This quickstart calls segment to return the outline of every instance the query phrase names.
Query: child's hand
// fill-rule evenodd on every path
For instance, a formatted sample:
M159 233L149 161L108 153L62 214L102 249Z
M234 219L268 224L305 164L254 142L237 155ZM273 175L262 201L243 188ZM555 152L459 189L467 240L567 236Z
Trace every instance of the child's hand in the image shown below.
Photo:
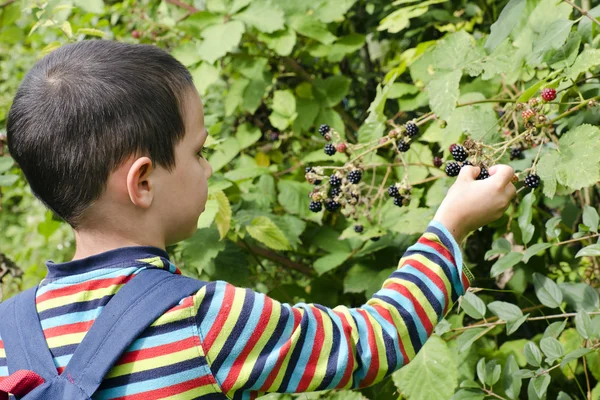
M480 171L479 167L466 166L462 168L455 183L450 189L433 218L444 225L452 234L457 242L461 242L468 233L500 218L504 213L517 190L511 182L515 172L512 167L505 165L496 165L489 169L490 178L479 181L475 180Z

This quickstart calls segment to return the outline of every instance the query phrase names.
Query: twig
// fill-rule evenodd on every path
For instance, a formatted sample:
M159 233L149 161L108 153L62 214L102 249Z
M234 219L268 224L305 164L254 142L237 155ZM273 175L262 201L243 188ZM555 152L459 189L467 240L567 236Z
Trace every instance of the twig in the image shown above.
M506 400L507 399L497 394L490 390L485 388L481 388L481 390L482 390L488 395L502 400Z
M576 5L576 4L569 0L562 0L565 2L572 6L572 7L576 9L584 16L585 16L591 20L598 25L600 25L600 21L599 21L594 17L580 7Z
M315 272L309 267L303 264L296 262L285 257L277 253L271 251L267 249L260 247L246 247L246 244L240 241L234 242L239 246L251 252L259 255L265 258L278 263L290 269L292 269L302 273L308 276L314 276Z

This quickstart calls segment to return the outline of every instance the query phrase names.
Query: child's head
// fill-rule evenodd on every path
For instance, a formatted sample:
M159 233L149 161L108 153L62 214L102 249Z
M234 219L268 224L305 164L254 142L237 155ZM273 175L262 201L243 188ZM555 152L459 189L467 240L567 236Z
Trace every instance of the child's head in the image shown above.
M187 69L167 53L153 46L125 44L111 41L97 40L65 45L40 60L26 75L15 97L6 123L9 152L22 169L35 195L76 230L112 230L148 232L168 244L184 239L194 233L198 217L204 208L207 195L207 180L212 172L206 160L198 154L206 140L202 103Z

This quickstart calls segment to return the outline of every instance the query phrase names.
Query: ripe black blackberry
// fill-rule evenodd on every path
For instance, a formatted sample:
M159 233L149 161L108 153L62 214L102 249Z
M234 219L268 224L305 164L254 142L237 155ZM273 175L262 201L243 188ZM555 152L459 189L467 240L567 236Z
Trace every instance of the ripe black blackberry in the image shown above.
M415 136L419 133L419 129L417 125L411 122L410 122L405 125L406 133L408 137L413 137Z
M510 156L510 160L520 159L522 155L522 148L518 147L515 147L511 148Z
M311 201L309 205L309 210L316 213L321 211L322 209L322 202L320 201Z
M324 150L325 154L332 156L336 153L336 149L334 145L330 143L329 143L325 145Z
M337 201L329 199L328 199L326 200L325 201L325 207L328 211L332 212L337 211L340 207L340 203L337 202Z
M462 170L462 167L467 166L473 166L473 165L470 161L466 160L467 161L462 162L461 168Z
M398 196L394 198L394 205L400 207L404 206L403 205L403 200L404 200L402 196Z
M459 164L455 162L451 162L446 165L445 171L446 173L449 177L453 177L458 176L459 173L461 168Z
M354 170L350 172L347 177L349 182L350 182L353 184L358 184L360 181L362 177L362 174L360 170Z
M305 173L308 173L315 172L313 168L311 167L305 167Z
M525 184L530 188L534 189L538 187L539 187L540 183L541 183L541 179L538 175L534 174L529 174L525 179Z
M451 152L452 156L456 161L461 162L465 161L467 158L467 153L464 147L459 145L456 145L452 150Z
M338 196L341 192L341 188L339 187L332 187L330 190L330 197L334 198L334 197Z
M394 197L400 196L399 195L399 191L396 185L392 185L388 188L388 192L389 196Z
M408 143L403 140L399 140L397 143L398 150L401 152L407 152L410 148L410 143Z
M477 180L482 180L486 179L490 177L488 170L482 167L481 168L480 173L476 179Z
M355 225L354 227L354 231L357 233L362 233L364 229L362 225Z
M329 184L333 187L338 187L340 186L342 182L341 178L336 175L331 175L329 179Z
M319 128L319 133L323 136L330 131L330 126L326 124L321 124Z

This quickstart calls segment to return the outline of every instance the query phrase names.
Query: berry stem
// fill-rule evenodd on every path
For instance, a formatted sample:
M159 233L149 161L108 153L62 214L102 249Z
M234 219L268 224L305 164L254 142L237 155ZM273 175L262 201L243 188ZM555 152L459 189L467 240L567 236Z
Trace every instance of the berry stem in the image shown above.
M587 106L588 102L593 100L597 100L600 99L600 95L592 97L593 98L583 100L578 106L574 107L553 119L547 122L542 124L536 125L536 127L540 127L546 125L546 126L550 126L554 124L555 122L568 116L572 114L582 108Z

